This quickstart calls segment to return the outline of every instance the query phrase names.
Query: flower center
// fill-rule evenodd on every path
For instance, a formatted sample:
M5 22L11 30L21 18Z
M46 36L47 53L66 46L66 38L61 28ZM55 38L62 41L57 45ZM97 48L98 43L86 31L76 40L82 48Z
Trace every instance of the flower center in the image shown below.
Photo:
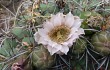
M59 25L61 26L57 26L52 29L48 34L51 40L55 42L60 43L65 42L67 40L68 36L70 33L70 28L69 27L64 25Z

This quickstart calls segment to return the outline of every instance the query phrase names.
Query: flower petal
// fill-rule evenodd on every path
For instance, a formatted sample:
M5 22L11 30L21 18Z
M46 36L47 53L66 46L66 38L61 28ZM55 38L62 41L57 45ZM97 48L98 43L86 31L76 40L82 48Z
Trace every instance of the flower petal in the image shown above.
M55 15L52 15L52 18L50 20L53 24L55 26L61 25L63 23L64 19L63 14L61 13L59 13Z
M72 38L71 40L70 40L66 42L62 43L62 45L67 46L70 48L73 44Z
M55 47L56 44L57 46L57 43L50 40L48 40L48 45L53 46L51 47Z
M37 31L34 35L35 41L38 42L40 37L39 33Z
M58 49L58 50L62 49L62 45L58 44L57 45L56 44L54 48Z
M67 55L68 50L69 52L69 47L68 46L64 46L64 44L62 48L60 51L65 54Z
M65 25L66 25L71 28L73 26L74 22L74 17L71 13L70 11L65 17Z
M38 32L41 37L48 38L48 33L45 29L41 28L40 29L39 27Z
M77 41L75 40L79 38L79 35L76 33L72 35L67 41L62 43L62 45L68 46L70 48L73 44L73 42Z
M55 53L57 54L62 55L65 54L60 51L59 51L57 52Z
M48 31L49 32L53 27L54 29L54 26L51 22L47 21L43 24L44 29Z
M70 35L69 33L68 39L75 33L78 31L78 28L72 27L71 30Z
M80 28L79 27L78 33L77 31L78 35L83 34L85 34L84 29Z
M73 27L80 28L82 20L78 17L76 16L74 16L74 22Z
M38 43L39 44L47 45L47 41L45 41L43 37L40 37Z
M59 49L52 47L48 45L47 48L51 55L52 55L57 52L59 51Z

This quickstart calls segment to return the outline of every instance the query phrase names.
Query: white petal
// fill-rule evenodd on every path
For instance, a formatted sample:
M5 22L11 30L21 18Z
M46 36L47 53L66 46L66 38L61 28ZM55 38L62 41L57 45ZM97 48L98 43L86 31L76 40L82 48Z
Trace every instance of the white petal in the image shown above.
M40 37L38 43L39 44L47 45L47 41L45 41L43 37Z
M47 45L47 48L51 55L52 55L52 47Z
M59 51L57 52L55 53L57 54L62 55L65 54L60 51Z
M52 55L57 52L61 50L62 49L62 45L58 44L56 44L52 47L53 44L47 46L48 50L50 53Z
M57 49L55 48L52 48L52 50L51 55L52 55L60 50Z
M71 40L73 39L69 40L66 42L62 43L62 45L67 46L70 48L73 44L73 40Z
M38 28L38 32L41 36L44 35L45 32L43 28Z
M45 29L41 28L40 29L39 27L38 32L41 37L47 37L48 34Z
M69 46L69 42L64 42L60 44L63 44L61 45Z
M75 40L79 38L79 35L76 33L74 33L70 39L71 40Z
M52 18L50 19L51 23L53 23L54 26L56 26L60 25L64 22L64 18L62 13L59 13L55 15L52 15Z
M62 45L58 44L53 47L59 50L62 49Z
M84 29L80 28L79 27L78 33L77 31L78 35L83 34L85 34Z
M47 30L48 33L52 28L53 30L54 26L51 22L47 21L43 24L44 29Z
M77 17L78 18L74 17L75 18L74 22L73 27L80 28L82 21L81 19Z
M70 11L65 17L65 25L69 26L71 28L73 26L74 22L74 17L71 13Z
M75 33L78 31L78 28L73 27L72 29L71 27L71 31L68 37L69 38Z
M48 40L48 45L53 46L51 47L55 47L56 44L57 46L57 43L50 40Z
M39 33L37 31L34 35L35 41L38 42L40 37Z
M62 49L60 51L63 53L67 55L68 50L69 52L69 47L67 46L62 46Z
M59 44L57 44L57 43L50 40L48 40L48 45L52 47L53 48L55 48L59 50L63 47Z
M47 48L51 55L53 55L55 53L59 51L59 50L53 47L49 46L47 46Z
M75 40L79 38L79 35L76 33L72 35L67 41L62 43L62 45L68 46L70 48L73 44L73 42L77 41Z
M49 39L50 41L50 39L47 32L46 33L46 29L45 31L42 27L41 29L38 29L38 32L41 37L40 39L41 39L39 42L43 39L43 40L48 42Z

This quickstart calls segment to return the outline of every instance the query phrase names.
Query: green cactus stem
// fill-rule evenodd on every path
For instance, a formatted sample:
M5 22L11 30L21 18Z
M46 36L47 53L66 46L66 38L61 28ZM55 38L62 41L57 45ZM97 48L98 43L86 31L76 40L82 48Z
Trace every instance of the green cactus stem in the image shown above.
M73 46L73 52L77 54L83 53L87 45L87 42L83 39L78 39L74 45Z
M103 55L107 55L110 54L110 32L106 31L102 31L98 33L97 32L94 36L93 34L92 41L92 43L94 47L94 49L98 52Z
M47 68L51 67L54 63L54 56L51 56L47 50L48 49L46 49L42 46L38 46L32 53L32 61L34 66L37 67L38 70L45 70Z

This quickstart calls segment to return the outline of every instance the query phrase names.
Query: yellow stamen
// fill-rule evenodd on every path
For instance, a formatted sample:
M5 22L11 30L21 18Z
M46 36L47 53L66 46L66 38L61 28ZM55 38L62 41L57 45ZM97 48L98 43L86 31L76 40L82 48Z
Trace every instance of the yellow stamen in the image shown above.
M61 26L57 26L51 30L48 34L51 40L55 42L60 43L65 42L67 40L68 36L70 33L70 28L68 26L64 25L59 25Z

